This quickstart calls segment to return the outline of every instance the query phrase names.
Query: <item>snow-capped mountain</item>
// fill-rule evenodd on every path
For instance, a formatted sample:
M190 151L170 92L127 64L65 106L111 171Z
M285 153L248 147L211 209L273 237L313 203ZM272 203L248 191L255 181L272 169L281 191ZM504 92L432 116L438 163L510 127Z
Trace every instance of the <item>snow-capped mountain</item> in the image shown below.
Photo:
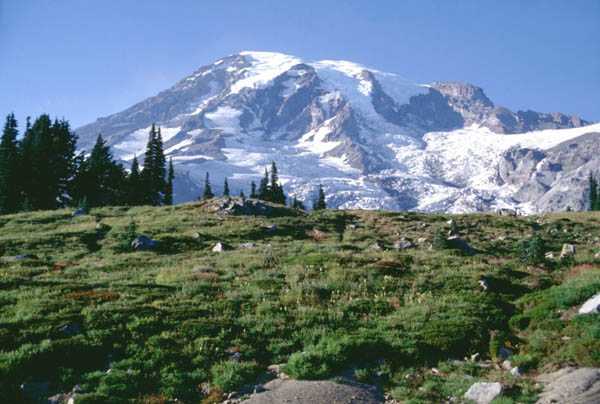
M234 194L241 189L248 195L251 181L260 181L265 167L276 161L286 194L310 204L320 183L324 186L329 208L404 209L427 211L465 212L511 207L527 212L584 208L587 176L600 168L600 125L559 113L546 114L529 111L513 112L493 104L480 88L465 83L435 82L429 85L416 84L401 77L344 61L305 62L293 56L267 52L242 52L224 58L200 69L174 86L123 111L77 129L81 147L89 149L99 132L106 138L116 157L128 163L134 155L143 156L150 126L154 122L160 125L167 155L173 159L177 174L175 189L176 203L195 199L203 185L205 173L209 171L213 188L217 192L226 177Z

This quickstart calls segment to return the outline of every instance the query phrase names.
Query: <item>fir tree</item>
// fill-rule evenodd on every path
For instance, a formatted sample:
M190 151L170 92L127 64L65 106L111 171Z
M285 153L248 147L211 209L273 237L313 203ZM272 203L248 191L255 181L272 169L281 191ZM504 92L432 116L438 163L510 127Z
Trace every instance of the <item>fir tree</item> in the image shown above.
M135 206L143 204L145 198L144 193L144 184L143 184L139 168L139 164L136 156L134 155L130 172L127 179L128 187L128 194L127 203L131 206Z
M155 124L152 124L144 157L144 167L141 175L144 186L145 201L155 207L164 203L164 191L166 187L166 161L163 150L163 146L160 127L157 132Z
M77 167L75 155L77 136L71 131L69 123L64 119L60 121L56 120L52 127L53 153L53 158L52 169L55 177L57 192L57 199L60 206L74 205L69 193L70 184L76 172Z
M19 177L19 151L17 137L18 136L17 123L13 113L7 116L2 137L0 143L0 214L13 213L18 211L20 207L20 199L21 195Z
M224 183L224 187L223 196L229 197L230 196L230 192L228 183L227 178L225 178Z
M257 198L257 194L256 185L254 181L251 182L251 187L250 198Z
M318 194L318 198L313 202L313 210L324 210L326 209L326 205L325 196L322 185L321 183L319 186Z
M165 205L172 205L173 203L173 187L174 171L172 162L172 158L170 159L169 160L169 166L167 175L167 179L165 191Z
M598 188L598 184L591 171L590 170L589 181L589 201L590 203L589 210L592 211L600 210L600 196Z
M31 119L28 115L26 119L26 127L23 138L20 143L19 146L18 180L21 185L20 188L21 193L20 198L21 204L20 209L27 211L32 210L33 208L30 192L33 185L33 168L31 162L33 158L33 135L32 130Z
M268 200L270 199L269 180L269 176L267 168L265 168L265 174L263 178L261 179L257 193L257 198L263 200Z
M245 195L242 189L240 189L239 197L241 198L245 198Z
M306 210L304 204L295 197L294 196L293 202L290 202L292 208Z
M203 199L210 199L214 197L214 195L211 189L209 177L209 173L207 171L205 181L205 186L203 194Z

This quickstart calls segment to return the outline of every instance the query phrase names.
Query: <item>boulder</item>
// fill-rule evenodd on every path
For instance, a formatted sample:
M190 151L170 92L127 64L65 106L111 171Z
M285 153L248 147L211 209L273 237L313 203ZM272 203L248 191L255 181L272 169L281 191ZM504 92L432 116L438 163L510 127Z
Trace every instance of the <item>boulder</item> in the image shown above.
M501 394L503 390L503 388L501 384L497 382L478 382L473 384L465 394L465 397L472 400L478 404L488 404Z
M452 249L460 250L462 254L467 255L474 255L475 251L466 241L457 236L452 236L448 238L447 239L447 248Z
M212 247L212 252L215 252L220 253L230 249L226 244L221 242L217 242L213 248Z
M580 315L581 314L596 314L600 313L600 293L597 294L586 301L579 310Z
M369 247L370 249L377 250L381 250L382 248L382 246L377 242L370 244Z
M265 230L266 233L271 233L279 231L277 225L270 225L272 226L268 226Z
M80 331L80 327L78 323L74 322L67 325L63 326L58 329L61 332L67 335L72 336L77 335Z
M3 257L3 260L8 261L19 261L27 259L38 259L38 257L34 254L20 254L22 255L9 256Z
M422 244L428 242L428 239L423 237L422 237L417 240L418 244Z
M576 247L574 245L565 243L562 248L560 256L561 258L567 256L574 256L576 251Z
M516 366L517 367L513 367L510 371L511 375L516 376L521 376L522 374L522 369L520 367Z
M515 217L517 216L517 212L513 209L502 208L497 211L501 216L511 217Z
M195 231L192 235L193 238L198 239L201 237L200 233L196 232Z
M83 209L77 209L72 213L72 217L83 216L83 215L87 215L87 211Z
M502 368L505 370L511 370L513 368L512 364L510 360L504 360L502 363Z
M140 235L133 240L131 244L132 248L133 248L137 251L150 251L155 249L159 246L159 242L157 241L152 240L144 235Z
M481 278L478 282L479 286L485 291L486 291L490 288L489 287L487 280L485 278Z
M509 349L504 347L500 347L498 351L498 359L503 360L504 360L514 355L514 352L513 351Z
M581 368L577 369L568 367L553 373L540 375L537 381L546 385L536 404L566 403L571 404L577 404L600 403L600 368Z
M241 247L245 249L253 248L256 247L256 244L251 242L247 242L249 243L245 243L241 244Z
M406 249L415 247L415 245L410 241L405 238L401 238L400 240L395 243L394 247L397 249Z
M61 404L68 400L68 397L70 397L66 394L60 394L60 393L53 396L49 397L48 396L46 403L49 404Z
M594 256L595 259L600 259L600 252L597 252Z
M544 255L546 259L552 259L554 258L554 254L551 252L546 252L545 255Z

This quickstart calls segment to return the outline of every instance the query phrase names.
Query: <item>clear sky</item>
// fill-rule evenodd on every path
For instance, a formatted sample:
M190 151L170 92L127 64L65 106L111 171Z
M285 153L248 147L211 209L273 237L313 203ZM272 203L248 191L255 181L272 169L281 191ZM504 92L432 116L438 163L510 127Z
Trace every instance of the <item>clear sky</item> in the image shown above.
M148 0L0 0L0 112L3 122L6 114L14 111L22 127L26 115L36 116L44 112L67 119L76 127L124 109L169 87L198 68L221 57L244 50L276 51L295 55L305 60L338 59L354 61L379 70L393 72L419 83L435 81L466 81L482 87L494 102L514 110L529 109L544 112L558 111L573 114L589 120L600 121L600 0L461 1L387 0L353 1L224 0L220 1Z

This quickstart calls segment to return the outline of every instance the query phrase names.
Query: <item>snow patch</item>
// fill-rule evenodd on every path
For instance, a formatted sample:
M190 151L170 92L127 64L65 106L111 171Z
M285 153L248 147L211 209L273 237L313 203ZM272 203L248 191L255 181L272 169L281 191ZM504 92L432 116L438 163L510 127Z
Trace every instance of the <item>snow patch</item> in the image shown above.
M207 128L215 129L219 129L225 132L233 134L241 131L239 124L239 117L243 112L227 106L219 106L216 111L204 114L204 122Z
M231 93L237 93L244 88L260 88L266 85L276 77L291 69L295 65L302 63L301 59L291 56L279 53L267 52L258 52L246 51L239 54L243 56L250 62L251 66L241 70L243 78L239 80L231 85Z

